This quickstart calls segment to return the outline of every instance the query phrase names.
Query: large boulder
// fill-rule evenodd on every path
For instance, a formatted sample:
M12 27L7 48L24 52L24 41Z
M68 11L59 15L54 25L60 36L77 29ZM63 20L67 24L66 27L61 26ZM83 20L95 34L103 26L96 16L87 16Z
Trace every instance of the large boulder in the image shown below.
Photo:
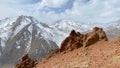
M96 27L94 27L93 30L93 32L97 33L99 36L99 40L103 40L108 41L108 39L105 32L102 28Z
M88 36L85 42L84 41L84 46L88 46L97 42L98 41L105 40L103 41L108 41L108 39L106 35L105 30L104 32L102 28L94 27L92 31L93 32L88 33Z
M84 43L84 45L85 47L95 43L98 41L99 41L99 35L98 34L93 32L94 33L90 33L90 35L89 35Z

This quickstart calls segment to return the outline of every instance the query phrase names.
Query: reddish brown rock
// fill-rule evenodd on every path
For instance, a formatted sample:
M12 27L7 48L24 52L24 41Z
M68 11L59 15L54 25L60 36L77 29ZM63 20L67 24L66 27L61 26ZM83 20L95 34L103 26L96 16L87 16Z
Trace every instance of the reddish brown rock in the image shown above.
M92 31L93 32L88 33L88 35L86 41L85 40L84 45L85 47L95 43L98 41L105 40L103 41L108 41L108 39L105 33L105 30L104 32L102 28L94 27Z
M61 44L60 52L67 50L73 50L78 48L82 46L83 46L83 39L84 35L83 35L78 32L76 34L75 30L72 30L70 34Z
M85 47L95 43L98 41L99 41L99 35L98 34L93 32L94 33L90 33L90 35L89 35L84 43L84 45Z
M99 35L99 40L103 40L108 41L108 39L106 35L105 30L104 32L102 28L94 27L93 30L93 32L95 32ZM94 31L94 30L95 30L95 31Z
M71 48L68 49L72 50L77 49L78 48L82 46L83 46L81 42L78 41L76 42L73 44L72 44Z
M82 46L84 46L85 47L93 44L96 43L96 42L101 40L108 41L107 37L105 33L102 28L96 27L94 27L92 31L92 32L86 34L82 34L78 32L77 32L74 30L72 30L69 36L64 40L63 41L61 44L60 51L60 52L68 50L69 52L69 50L73 50L78 48Z
M34 68L37 63L38 63L37 60L33 60L29 58L28 54L25 54L22 58L22 59L20 64L16 64L15 68Z

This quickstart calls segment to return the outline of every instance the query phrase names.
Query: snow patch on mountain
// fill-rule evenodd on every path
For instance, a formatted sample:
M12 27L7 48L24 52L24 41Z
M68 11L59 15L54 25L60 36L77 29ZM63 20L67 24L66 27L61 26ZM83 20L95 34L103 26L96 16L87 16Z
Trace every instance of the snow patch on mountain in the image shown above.
M62 41L70 32L70 31L74 29L75 30L82 33L90 31L93 28L91 27L97 26L105 28L105 26L109 26L107 25L108 23L103 26L103 23L97 23L99 24L95 23L91 24L92 23L85 24L78 22L71 21L67 20L58 21L51 25L48 25L44 23L42 23L38 21L32 17L28 16L22 16L16 19L13 19L7 18L3 20L0 20L0 24L3 26L0 26L1 31L0 32L0 36L2 45L1 45L2 47L6 45L5 44L4 42L6 42L6 39L7 41L10 35L11 34L13 33L12 37L13 37L19 33L17 32L20 32L25 26L30 25L28 28L28 30L30 33L31 35L32 33L33 25L37 27L35 27L37 30L36 38L37 37L41 35L42 36L38 38L43 38L48 41L49 40L50 40L54 41L59 47ZM12 33L11 27L12 29L12 26L16 24L17 23L18 23L14 31ZM115 25L117 29L120 29L120 25L118 25L119 23ZM27 45L28 45L31 43L29 42ZM114 27L113 25L112 27Z
M2 47L5 47L5 43L3 42L6 42L8 39L12 31L11 30L11 26L12 26L15 19L14 17L14 19L10 18L6 18L2 20L0 20L0 32L1 44Z
M49 27L53 29L48 31L50 32L49 33L52 35L48 37L51 37L52 40L56 42L59 47L61 43L64 38L68 36L68 34L72 31L70 30L74 30L73 29L82 33L85 32L87 32L89 29L87 25L82 24L71 21L65 20L61 20L63 21L59 21L54 24L50 25Z

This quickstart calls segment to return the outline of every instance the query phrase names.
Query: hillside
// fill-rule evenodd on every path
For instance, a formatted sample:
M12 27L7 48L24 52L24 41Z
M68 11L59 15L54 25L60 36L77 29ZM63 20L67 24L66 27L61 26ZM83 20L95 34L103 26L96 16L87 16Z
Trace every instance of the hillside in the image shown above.
M120 37L118 38L117 39L113 41L99 40L98 41L94 43L89 45L90 46L84 47L85 46L78 47L74 49L70 50L72 46L73 45L69 46L67 45L71 44L70 41L71 40L68 40L69 44L66 44L65 47L64 51L60 52L53 56L44 60L39 62L36 66L36 68L120 68L120 64L119 66L120 62ZM67 38L71 36L69 35L62 43L64 43ZM93 32L89 33L89 37L90 35L90 34ZM97 30L96 33L99 33ZM60 49L64 50L61 48L60 48ZM100 37L99 38L100 40Z
M64 52L50 58L50 59L42 61L43 62L39 62L39 65L38 63L37 68L49 68L47 67L52 68L118 68L120 67L119 63L120 65L120 42L118 43L114 42L110 42L100 41L101 42L97 42L97 43L85 48L80 48L70 52L64 53Z

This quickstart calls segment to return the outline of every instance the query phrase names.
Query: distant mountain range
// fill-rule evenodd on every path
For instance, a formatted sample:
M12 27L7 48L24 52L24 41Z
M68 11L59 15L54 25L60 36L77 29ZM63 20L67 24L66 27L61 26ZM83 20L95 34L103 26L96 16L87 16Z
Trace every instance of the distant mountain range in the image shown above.
M81 23L67 20L58 21L53 24L49 25L46 24L38 21L34 18L30 16L20 16L17 18L6 18L2 20L0 20L0 67L7 68L8 64L9 66L11 65L9 68L13 68L12 67L12 65L16 64L23 54L27 53L29 54L31 58L36 59L40 59L44 58L47 52L51 49L59 48L62 41L71 31L73 29L82 33L84 33L88 32L95 26L99 26L105 29L108 37L109 38L111 39L117 35L120 35L120 21L115 22L110 24L96 24L98 23L92 24L89 23L85 24Z

